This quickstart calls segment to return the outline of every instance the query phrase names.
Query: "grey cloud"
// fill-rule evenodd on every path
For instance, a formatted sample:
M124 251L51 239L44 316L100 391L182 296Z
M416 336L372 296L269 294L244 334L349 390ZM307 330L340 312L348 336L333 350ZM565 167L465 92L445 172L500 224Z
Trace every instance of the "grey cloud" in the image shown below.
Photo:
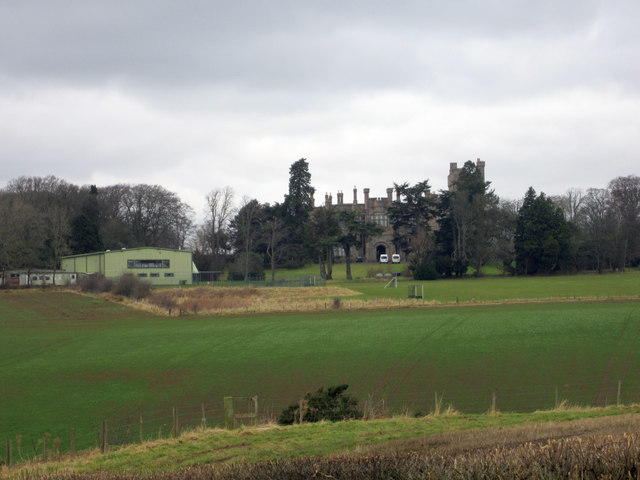
M553 55L554 44L574 35L581 37L598 21L605 31L602 48L607 52L625 47L623 35L636 35L629 25L620 27L628 8L635 10L633 3L626 3L620 13L601 14L603 2L299 2L176 2L170 1L126 2L46 2L6 2L0 9L0 55L4 75L46 78L97 85L109 81L170 87L231 84L245 88L309 90L407 87L433 90L441 95L477 94L476 83L490 88L491 72L497 90L509 90L508 86L518 80L533 87L540 71L533 62L531 71L522 72L524 79L510 76L511 61L490 48L499 43L523 58ZM617 79L638 73L615 61L615 54L608 60ZM558 75L567 75L586 52L573 51L578 58L563 65L550 65ZM487 52L478 51L479 59L468 58L460 52L476 42L487 47ZM482 57L497 53L499 62L490 73L483 69ZM599 40L590 44L587 38L583 44L586 49L599 48ZM440 77L453 77L453 81L443 82Z
M288 165L301 156L308 157L319 191L369 187L379 195L394 181L414 182L430 178L435 189L444 188L448 162L484 157L498 193L519 198L529 184L550 194L571 186L592 186L602 179L630 173L637 156L640 67L639 1L576 1L330 1L307 2L278 0L267 2L85 0L69 1L0 1L0 179L4 181L21 174L43 175L51 173L82 183L82 178L130 181L173 181L204 193L216 186L239 185L238 194L258 195L262 201L279 200L285 190Z

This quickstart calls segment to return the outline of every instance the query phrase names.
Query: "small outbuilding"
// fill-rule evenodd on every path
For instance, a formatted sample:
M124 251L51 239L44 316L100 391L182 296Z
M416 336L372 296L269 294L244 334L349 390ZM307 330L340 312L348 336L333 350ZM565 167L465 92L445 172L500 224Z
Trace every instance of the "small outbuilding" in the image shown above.
M49 270L12 270L10 271L0 272L0 286L9 287L47 286L52 285L63 286L76 284L77 274L73 272L65 272Z
M114 280L125 274L131 274L154 285L192 285L195 274L199 273L193 261L192 251L150 247L141 247L129 249L113 250L61 257L61 270L67 272L74 272L80 276L97 274Z

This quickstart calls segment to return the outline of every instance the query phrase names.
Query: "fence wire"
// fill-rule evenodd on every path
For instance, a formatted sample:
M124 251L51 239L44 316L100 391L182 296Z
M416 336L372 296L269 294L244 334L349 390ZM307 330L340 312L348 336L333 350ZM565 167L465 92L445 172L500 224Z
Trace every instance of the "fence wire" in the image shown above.
M483 413L493 408L505 412L529 412L574 406L593 406L600 407L619 404L640 404L640 384L614 381L603 384L538 384L526 390L504 386L496 388L477 388L461 386L457 388L441 389L434 385L419 391L382 391L362 396L354 393L360 400L360 408L367 413L368 418L398 415L424 416L440 408L444 410L450 405L456 410L466 414ZM0 461L16 463L28 460L50 460L82 450L115 447L173 437L185 432L207 428L223 428L225 423L223 398L208 400L199 404L172 406L157 410L131 413L125 416L97 420L91 429L71 429L63 434L53 435L45 433L38 437L17 436L10 439L0 431ZM299 400L294 398L290 399L259 397L258 423L275 423L283 410Z

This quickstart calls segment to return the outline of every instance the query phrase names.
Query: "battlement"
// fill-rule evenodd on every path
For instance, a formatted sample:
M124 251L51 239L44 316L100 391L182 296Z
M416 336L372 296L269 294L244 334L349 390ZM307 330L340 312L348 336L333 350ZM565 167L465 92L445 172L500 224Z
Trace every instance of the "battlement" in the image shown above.
M392 187L386 188L386 196L376 197L370 196L370 188L362 189L363 197L358 199L358 189L354 186L352 203L344 203L344 195L342 191L338 191L336 197L338 203L333 204L333 196L330 192L325 194L325 206L335 208L339 210L350 210L356 212L360 219L375 223L383 229L382 233L373 237L368 237L352 252L356 257L365 262L377 262L381 254L402 254L394 243L393 231L388 212L394 200L399 202L403 200L398 191ZM448 177L448 190L453 190L462 168L459 168L457 162L451 162ZM476 165L481 173L484 181L485 169L485 162L477 158ZM337 247L336 256L344 255L344 251L340 252L340 248ZM428 190L425 196L436 196ZM437 227L434 221L433 227L434 231Z
M449 174L447 178L448 190L455 190L455 185L454 185L458 178L461 170L462 169L458 167L456 162L451 162L450 165ZM476 165L478 169L481 172L483 181L485 180L485 161L482 161L479 157L476 160Z
M394 188L386 188L386 197L370 197L370 188L363 188L363 203L358 203L358 190L354 185L353 194L353 200L352 204L344 203L344 194L342 191L338 191L336 197L338 202L334 205L333 202L333 196L330 192L325 194L325 206L347 206L354 207L352 208L361 207L367 209L372 208L379 204L385 207L390 206L393 200L393 194ZM400 200L400 195L396 192L396 200Z

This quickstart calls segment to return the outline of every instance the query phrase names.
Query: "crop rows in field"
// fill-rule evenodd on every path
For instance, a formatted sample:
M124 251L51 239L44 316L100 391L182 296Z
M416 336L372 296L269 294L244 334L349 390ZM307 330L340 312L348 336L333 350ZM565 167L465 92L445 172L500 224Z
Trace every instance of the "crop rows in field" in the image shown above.
M22 437L24 450L37 451L44 432L68 445L69 431L76 429L78 448L97 445L100 421L108 418L114 435L139 437L139 416L144 417L143 437L169 434L172 407L177 406L182 413L193 412L182 424L198 423L199 408L204 401L209 425L221 425L222 397L259 395L262 416L274 418L282 409L312 389L343 383L350 384L349 392L381 413L427 414L435 408L435 397L463 412L485 412L494 405L499 411L528 411L555 406L563 401L584 406L640 402L639 340L640 318L636 302L612 302L512 305L353 312L337 312L256 316L166 318L132 310L117 304L66 293L3 293L0 305L0 438Z

